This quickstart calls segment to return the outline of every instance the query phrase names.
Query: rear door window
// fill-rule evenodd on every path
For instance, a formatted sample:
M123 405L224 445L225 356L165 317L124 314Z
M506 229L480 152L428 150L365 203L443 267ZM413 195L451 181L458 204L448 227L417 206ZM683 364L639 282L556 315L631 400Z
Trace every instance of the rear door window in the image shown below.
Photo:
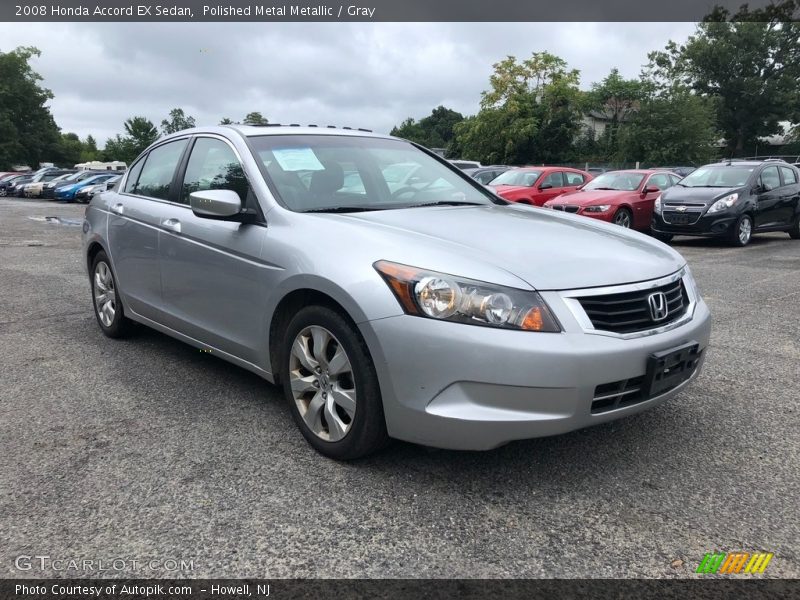
M781 172L783 177L783 181L784 185L790 185L798 183L797 174L793 169L786 167L781 167Z

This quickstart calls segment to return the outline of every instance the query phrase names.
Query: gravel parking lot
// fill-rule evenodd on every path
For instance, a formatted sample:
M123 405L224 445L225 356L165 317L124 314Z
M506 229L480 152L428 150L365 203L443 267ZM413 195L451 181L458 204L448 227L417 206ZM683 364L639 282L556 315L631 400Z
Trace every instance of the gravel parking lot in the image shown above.
M16 556L43 554L62 559L174 559L194 562L193 577L689 577L707 551L772 551L776 554L764 576L800 577L798 496L800 363L800 243L781 233L755 237L749 248L735 249L713 241L678 238L674 245L688 259L716 321L705 371L693 387L665 405L627 419L558 437L518 442L488 453L450 452L397 443L381 454L353 464L339 464L317 455L300 436L277 389L247 372L146 328L122 343L104 338L95 321L79 249L81 206L17 199L0 199L0 217L0 577L38 577L59 574L51 570L17 571ZM143 577L176 576L179 572L137 571Z

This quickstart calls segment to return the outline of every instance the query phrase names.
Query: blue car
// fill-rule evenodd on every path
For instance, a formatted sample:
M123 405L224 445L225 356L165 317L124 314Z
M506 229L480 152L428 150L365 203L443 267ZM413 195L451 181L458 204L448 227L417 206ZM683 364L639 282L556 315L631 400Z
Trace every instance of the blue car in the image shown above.
M76 193L85 186L98 184L120 175L116 172L109 172L96 175L76 182L70 185L65 185L55 189L55 199L68 202L75 200Z

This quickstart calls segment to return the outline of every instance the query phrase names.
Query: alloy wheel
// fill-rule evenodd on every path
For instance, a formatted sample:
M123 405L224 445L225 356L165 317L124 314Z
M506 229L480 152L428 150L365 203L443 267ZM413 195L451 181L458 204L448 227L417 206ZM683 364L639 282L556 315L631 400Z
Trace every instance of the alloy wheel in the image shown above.
M350 360L338 339L328 330L320 326L312 325L300 331L292 344L289 365L289 376L292 395L302 418L310 431L322 440L333 442L343 439L352 427L356 409L356 392L354 375Z
M617 213L614 218L614 222L615 224L625 228L630 228L631 224L631 220L630 216L626 211L622 210Z
M752 224L749 218L746 217L741 220L739 224L738 235L739 240L742 245L746 245L748 243L752 233Z
M103 326L110 327L114 320L116 312L116 294L113 277L110 268L106 263L101 261L97 263L95 270L93 284L95 304L98 316Z

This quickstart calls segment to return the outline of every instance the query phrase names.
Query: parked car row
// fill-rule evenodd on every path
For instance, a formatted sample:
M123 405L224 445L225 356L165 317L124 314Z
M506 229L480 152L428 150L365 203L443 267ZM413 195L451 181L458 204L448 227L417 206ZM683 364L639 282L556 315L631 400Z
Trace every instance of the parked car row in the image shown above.
M794 239L800 239L800 171L798 167L777 159L747 161L728 160L698 168L686 167L610 171L594 176L588 172L565 167L492 167L504 170L487 184L498 195L507 200L590 217L651 234L662 241L669 242L674 235L721 237L740 247L748 244L754 232L787 231ZM487 167L468 173L473 176Z
M0 196L54 199L69 202L73 201L84 202L90 201L94 194L106 190L120 179L121 173L112 171L66 170L49 167L32 174L6 174L0 178Z

